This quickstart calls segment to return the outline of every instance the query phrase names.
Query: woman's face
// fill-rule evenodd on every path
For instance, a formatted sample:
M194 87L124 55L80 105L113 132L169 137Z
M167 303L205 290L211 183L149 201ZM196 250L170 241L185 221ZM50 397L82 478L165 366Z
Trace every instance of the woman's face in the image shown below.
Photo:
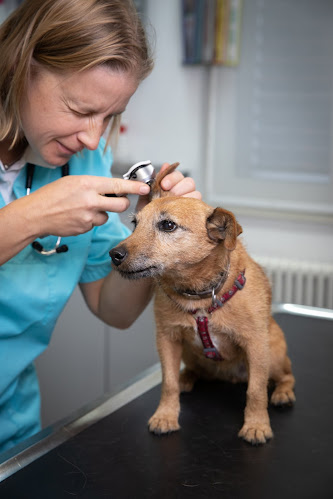
M123 112L130 98L137 88L138 84L134 77L128 73L113 71L106 67L101 66L86 70L84 72L61 75L49 71L42 67L38 66L38 72L31 77L21 104L20 112L24 134L34 153L48 164L58 166L65 164L71 156L85 148L92 150L96 149L100 139L112 117Z

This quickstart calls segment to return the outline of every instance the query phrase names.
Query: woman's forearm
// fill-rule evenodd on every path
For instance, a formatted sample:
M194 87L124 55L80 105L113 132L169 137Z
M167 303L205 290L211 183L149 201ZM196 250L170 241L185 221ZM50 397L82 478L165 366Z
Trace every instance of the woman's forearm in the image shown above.
M36 237L38 237L38 229L36 221L30 209L28 198L21 198L0 209L0 265L2 265L13 257L29 244L33 242Z
M130 327L143 311L151 300L153 294L154 286L152 279L130 280L125 279L116 271L111 271L109 275L105 278L94 282L81 284L80 287L86 302L92 312L98 317L110 326L122 329Z
M136 320L146 307L152 298L153 292L153 281L148 278L140 280L131 280L125 279L116 271L112 271L104 281L101 292L99 304L99 313L101 318L106 322L120 328L128 328Z

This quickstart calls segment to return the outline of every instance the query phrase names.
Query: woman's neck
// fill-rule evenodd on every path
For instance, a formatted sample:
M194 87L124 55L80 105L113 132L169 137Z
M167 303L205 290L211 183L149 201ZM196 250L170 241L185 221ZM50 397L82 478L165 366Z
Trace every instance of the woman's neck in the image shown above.
M0 141L0 159L4 165L10 166L21 158L27 146L27 142L24 140L17 144L10 150L11 143L11 139L5 139L2 141Z

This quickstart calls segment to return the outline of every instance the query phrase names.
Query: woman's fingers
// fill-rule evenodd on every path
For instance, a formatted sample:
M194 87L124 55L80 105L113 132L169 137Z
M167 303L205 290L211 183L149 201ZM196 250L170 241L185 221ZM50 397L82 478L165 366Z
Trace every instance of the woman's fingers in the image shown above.
M171 192L175 195L180 196L193 197L201 200L201 195L196 189L194 180L190 177L185 177L180 171L176 170L162 179L161 184L162 189ZM161 170L162 171L167 168L170 164L166 163L162 165Z
M102 179L99 189L99 184L96 185L96 188L100 194L121 196L129 194L144 195L149 193L150 189L148 185L142 182L137 181L114 178L111 179L102 177L94 177L97 178Z

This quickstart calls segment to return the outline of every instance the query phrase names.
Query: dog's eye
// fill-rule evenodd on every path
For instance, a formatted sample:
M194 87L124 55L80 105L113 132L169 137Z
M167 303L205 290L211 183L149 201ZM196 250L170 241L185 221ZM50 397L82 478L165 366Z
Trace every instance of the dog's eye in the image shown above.
M173 232L176 228L177 230L177 224L170 220L163 220L159 222L158 225L159 230L166 232Z

